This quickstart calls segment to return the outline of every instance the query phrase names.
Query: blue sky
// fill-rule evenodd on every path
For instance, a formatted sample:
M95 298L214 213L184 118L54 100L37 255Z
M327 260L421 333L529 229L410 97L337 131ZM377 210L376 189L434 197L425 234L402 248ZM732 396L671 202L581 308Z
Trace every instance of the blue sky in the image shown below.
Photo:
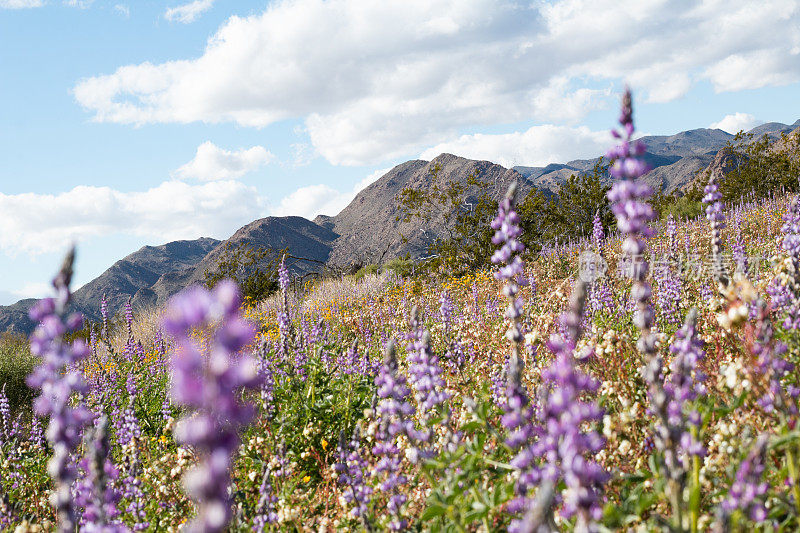
M364 2L355 0L213 1L0 0L0 270L0 304L47 293L47 283L70 241L79 244L76 284L83 284L141 245L204 236L223 238L260 216L336 214L361 188L399 162L447 151L506 164L539 165L601 153L615 119L618 94L627 81L634 90L639 131L661 135L711 125L734 131L768 121L792 123L800 117L800 1L726 2L605 1L509 2L482 0L445 0Z

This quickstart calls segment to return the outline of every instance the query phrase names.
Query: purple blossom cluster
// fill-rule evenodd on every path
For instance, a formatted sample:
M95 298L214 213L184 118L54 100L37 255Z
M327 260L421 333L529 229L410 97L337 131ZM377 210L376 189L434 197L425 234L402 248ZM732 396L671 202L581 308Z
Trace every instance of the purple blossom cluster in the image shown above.
M654 322L654 314L650 304L651 290L650 285L646 281L649 265L643 256L646 250L645 238L653 236L655 231L647 224L656 217L647 200L652 193L650 186L637 180L649 170L647 165L640 157L645 151L645 145L640 141L632 141L634 130L631 91L627 89L623 96L619 121L623 131L612 130L613 137L620 139L620 143L611 149L606 156L612 163L609 171L612 177L617 179L607 195L617 222L617 227L624 237L622 248L628 259L633 286L631 292L631 297L637 307L634 322L641 334L638 344L639 349L647 358L655 354L655 336L650 332Z
M569 311L562 320L568 327L567 336L553 335L547 344L555 356L555 360L541 372L547 393L546 399L541 403L537 417L542 423L536 430L538 438L531 451L543 461L538 473L539 481L546 481L554 486L562 479L566 487L562 495L563 501L562 515L566 518L576 516L579 531L596 531L596 522L602 516L602 488L609 476L602 467L591 458L606 446L604 440L594 429L587 429L602 419L604 411L591 399L599 387L599 382L578 369L574 353L580 333L580 322L585 302L586 284L579 280L574 287ZM580 357L585 358L591 354L583 353Z
M199 456L199 463L184 476L184 484L187 491L198 503L198 515L188 527L189 531L215 532L224 531L231 516L231 503L228 489L233 454L239 445L239 429L253 418L253 406L240 402L239 391L258 387L259 379L256 363L250 356L237 354L254 340L255 329L239 315L241 299L234 282L222 281L211 292L199 286L192 287L177 295L169 302L163 324L165 331L175 338L175 349L172 361L172 382L171 392L174 403L193 409L194 413L180 420L174 429L177 442L192 446ZM206 354L191 334L196 329L206 331L216 327Z
M415 440L416 434L413 419L416 410L409 400L412 393L404 376L398 372L398 368L394 344L391 340L386 347L384 363L375 380L379 401L377 406L378 428L376 435L376 443L372 451L373 455L380 458L374 469L374 475L384 475L384 479L380 486L381 490L389 495L387 510L390 516L387 528L393 531L404 530L409 522L402 515L402 508L407 500L407 496L398 490L407 483L407 478L401 471L401 451L397 442L397 437L404 436L410 441Z
M754 341L751 350L756 359L756 371L766 378L766 390L758 400L759 405L769 414L777 410L780 415L796 418L799 412L797 402L800 390L797 386L790 384L784 385L784 380L794 370L795 366L784 358L788 348L785 343L775 339L773 326L768 308L763 300L759 299L755 302L757 320L753 332Z
M368 476L368 464L360 452L361 442L359 427L356 427L351 438L348 440L343 432L341 433L338 446L339 460L334 464L333 469L338 475L338 483L345 486L344 499L347 504L351 505L350 514L355 517L365 517L371 497L372 489L367 482Z
M74 530L77 525L77 515L71 494L71 486L78 475L71 457L80 443L82 431L92 418L91 414L83 405L71 406L71 399L74 393L83 394L87 392L87 386L75 365L89 355L89 348L80 338L68 344L64 335L82 328L82 317L77 314L66 315L71 296L69 285L71 281L75 256L73 248L67 255L60 271L52 282L57 296L40 300L30 311L30 318L38 324L30 339L32 353L40 358L42 362L28 378L28 384L42 391L33 404L36 415L50 418L46 434L54 453L48 463L48 471L55 482L50 502L56 510L58 531L66 533Z
M722 197L718 187L717 175L714 171L710 173L709 181L704 190L705 194L703 202L707 204L706 209L706 216L710 223L711 227L711 239L714 277L719 283L721 290L728 286L728 274L725 270L722 255L722 236L721 232L725 225L725 218L723 210Z
M517 188L516 182L512 182L504 198L500 201L498 215L491 223L491 228L496 231L492 239L493 244L501 246L494 252L491 260L495 264L503 264L495 274L495 279L506 282L503 291L509 303L505 316L512 324L506 335L516 347L523 339L519 321L523 311L523 301L518 295L520 287L526 284L523 264L520 254L526 249L519 239L522 233L519 223L520 219L513 207Z
M747 515L756 522L764 521L767 517L767 510L764 504L764 498L770 486L763 479L768 440L764 434L758 438L745 459L739 466L736 472L734 481L730 488L727 496L721 505L724 515L724 523L735 510L739 510Z
M416 308L412 310L411 330L407 347L409 381L413 390L422 427L415 435L416 439L422 443L429 443L433 431L428 426L428 421L442 406L451 396L444 390L446 385L442 376L443 372L438 358L432 350L430 344L430 335L424 329L420 321ZM430 456L430 452L419 450L422 457Z

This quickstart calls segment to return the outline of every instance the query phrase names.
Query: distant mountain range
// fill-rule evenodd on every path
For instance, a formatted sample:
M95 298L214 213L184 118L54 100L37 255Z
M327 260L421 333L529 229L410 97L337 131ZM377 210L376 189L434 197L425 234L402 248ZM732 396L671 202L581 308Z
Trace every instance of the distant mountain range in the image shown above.
M572 175L590 172L602 157L551 164L544 167L518 166L508 169L488 161L478 161L442 153L432 161L414 160L400 164L363 190L336 216L318 216L312 221L299 217L268 217L254 221L241 228L225 241L208 238L186 241L177 241L158 246L146 246L120 260L98 277L76 291L73 300L73 307L92 320L99 320L100 301L105 294L112 312L120 310L129 297L135 307L163 305L168 298L185 287L202 280L206 271L213 269L227 244L247 244L279 250L287 249L289 254L308 260L293 260L289 268L297 275L321 270L324 265L342 267L367 264L407 254L417 258L422 257L431 242L447 233L443 216L434 217L427 225L418 220L406 222L399 220L398 196L404 188L423 188L453 180L466 184L468 175L476 175L482 184L466 189L467 202L474 201L485 191L498 200L512 181L517 181L523 195L535 187L549 195L558 193L559 186ZM719 151L735 137L718 129L696 129L669 136L649 136L642 138L648 148L644 157L653 169L643 178L655 188L668 193L688 188L699 174L712 167L726 167L730 157ZM28 318L28 310L36 300L26 299L9 306L0 306L0 331L32 332L34 325ZM759 126L750 131L753 135L776 137L796 130L800 125L800 120L792 124L770 123Z

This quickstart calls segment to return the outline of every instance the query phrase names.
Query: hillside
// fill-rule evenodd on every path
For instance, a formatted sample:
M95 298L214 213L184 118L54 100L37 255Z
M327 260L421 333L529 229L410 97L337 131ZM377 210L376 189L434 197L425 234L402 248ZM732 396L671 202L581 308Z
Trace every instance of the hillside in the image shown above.
M544 167L519 166L509 169L488 161L479 161L442 153L431 161L413 160L400 164L358 193L351 203L335 216L321 215L310 221L300 217L267 217L246 224L225 241L207 238L144 247L117 262L101 275L76 291L73 306L91 319L98 319L100 300L106 294L111 311L120 310L130 296L135 306L163 305L169 297L188 285L201 281L205 273L216 265L226 244L247 244L279 250L287 249L290 254L311 261L291 261L289 267L295 275L305 275L329 267L343 269L409 254L413 258L423 257L430 243L448 232L442 216L435 217L428 225L419 220L399 221L398 195L406 187L421 189L454 181L465 183L468 176L475 175L484 185L466 190L466 202L474 201L484 191L497 200L512 180L518 181L521 195L536 187L548 195L556 195L561 184L572 175L591 171L601 157L550 164ZM695 129L668 136L646 136L642 138L649 148L643 157L653 169L643 177L655 189L668 193L689 188L696 179L705 180L709 171L729 169L740 160L740 156L719 151L735 137L721 130ZM34 325L27 319L27 311L36 300L27 299L8 306L0 306L0 331L30 332ZM755 136L767 135L774 139L798 129L799 120L792 125L770 122L749 131ZM611 183L606 175L602 182Z

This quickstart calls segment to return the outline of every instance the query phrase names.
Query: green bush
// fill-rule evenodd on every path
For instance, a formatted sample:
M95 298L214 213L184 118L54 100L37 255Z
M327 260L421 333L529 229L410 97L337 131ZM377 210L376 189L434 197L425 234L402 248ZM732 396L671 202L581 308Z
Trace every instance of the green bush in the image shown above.
M27 339L21 335L6 333L0 335L0 388L5 387L5 392L8 397L13 413L25 406L30 406L35 393L26 383L26 377L38 364L38 358L31 354Z
M396 258L386 263L383 268L386 271L393 271L399 276L405 278L412 275L414 268L414 262L409 259Z
M376 264L371 264L363 267L358 270L354 275L355 280L360 280L369 275L373 275L378 273L380 267Z
M671 213L676 220L695 218L704 212L704 204L700 201L695 201L685 196L679 198L674 202L668 205L663 206L661 212L661 218L667 218Z

